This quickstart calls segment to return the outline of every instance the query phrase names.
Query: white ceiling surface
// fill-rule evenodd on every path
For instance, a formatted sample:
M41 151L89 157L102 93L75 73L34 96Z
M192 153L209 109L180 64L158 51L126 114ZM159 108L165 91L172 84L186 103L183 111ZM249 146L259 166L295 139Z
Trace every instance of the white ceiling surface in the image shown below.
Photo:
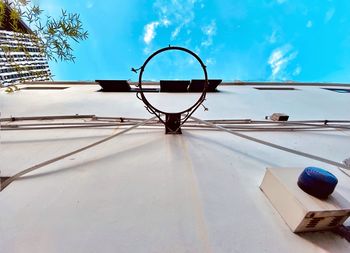
M338 190L345 196L350 196L350 180L335 167L256 144L222 132L198 130L183 130L183 135L164 135L164 129L136 129L100 145L40 169L11 184L0 193L0 246L2 252L349 252L350 244L343 239L329 232L320 232L301 235L293 234L259 188L266 167L304 167L312 165L324 167L339 177ZM293 119L349 119L350 94L341 94L312 87L304 87L297 91L264 91L254 90L250 87L225 87L220 88L221 92L209 95L205 105L210 108L206 113L201 107L195 115L202 119L243 118L261 119L275 112L285 112ZM86 114L95 114L99 116L151 117L136 98L134 93L99 93L97 86L75 86L67 90L43 91L24 90L10 94L0 93L1 117L20 116ZM1 146L0 158L2 176L10 175L46 160L76 149L116 132L112 129L68 129L63 130L1 131ZM328 131L324 132L257 132L246 134L340 162L350 155L349 131ZM184 96L175 94L180 104Z

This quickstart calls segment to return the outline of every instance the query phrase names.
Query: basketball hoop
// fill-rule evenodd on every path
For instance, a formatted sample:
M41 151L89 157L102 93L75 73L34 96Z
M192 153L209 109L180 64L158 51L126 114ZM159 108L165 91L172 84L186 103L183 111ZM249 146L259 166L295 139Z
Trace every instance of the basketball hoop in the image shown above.
M148 57L142 66L138 70L140 70L138 83L139 89L140 99L144 102L145 106L149 112L157 116L160 121L165 125L166 134L181 134L181 127L187 120L198 108L202 104L205 99L208 86L208 77L206 67L203 62L197 54L186 48L173 46L169 46L158 50ZM204 85L203 90L200 96L196 102L191 106L183 111L175 112L167 112L157 108L149 102L144 94L144 91L142 85L142 77L147 65L153 58L161 53L172 50L181 51L189 54L195 58L199 63L203 69L204 77ZM160 116L165 115L165 120ZM182 114L185 117L181 118ZM133 69L135 73L137 70Z

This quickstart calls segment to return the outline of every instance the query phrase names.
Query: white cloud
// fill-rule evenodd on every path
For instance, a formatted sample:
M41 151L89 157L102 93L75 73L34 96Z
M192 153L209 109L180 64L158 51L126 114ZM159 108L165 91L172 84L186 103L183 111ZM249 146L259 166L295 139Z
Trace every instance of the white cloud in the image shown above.
M301 72L302 68L299 66L297 66L293 72L293 76L298 76Z
M171 21L165 17L166 18L161 19L161 24L166 27L168 27L171 23Z
M274 30L268 39L268 41L271 45L272 44L276 43L277 39L276 34L277 36L277 32L278 31Z
M209 66L210 65L215 65L216 64L216 60L213 58L209 58L205 61L205 65Z
M188 0L182 1L174 0L168 1L170 0L158 0L154 5L158 7L159 11L158 15L161 17L164 16L169 17L169 18L175 26L175 28L171 34L171 40L175 39L180 33L184 27L188 26L195 18L194 8L196 3L202 1L194 0Z
M190 65L193 65L195 62L194 58L188 58L188 62L186 62Z
M176 27L176 28L171 34L171 39L173 40L177 37L180 32L182 28L182 26L180 26Z
M311 28L313 26L313 22L310 20L309 19L306 25L307 28Z
M278 4L282 4L286 2L288 0L276 0Z
M90 9L94 6L94 2L90 1L88 1L86 5L86 8Z
M144 30L142 36L145 47L143 52L146 54L150 53L153 49L153 45L157 42L161 44L168 44L180 42L183 45L187 47L191 47L191 44L197 43L199 51L204 47L207 48L213 44L213 39L217 31L217 26L215 20L213 20L209 23L205 23L201 20L195 23L196 9L204 8L203 0L156 0L153 5L153 9L156 14L156 18L144 25ZM188 40L193 32L202 32L202 37L200 41L194 41ZM157 36L158 33L164 35L161 37ZM198 26L200 29L195 30Z
M268 60L268 64L270 65L272 73L271 74L271 78L274 79L278 78L279 79L286 79L287 77L286 69L290 61L294 60L297 56L298 52L292 49L294 48L289 44L287 44L283 46L274 50L271 54Z
M202 46L207 47L213 44L213 38L216 34L217 28L215 20L212 20L211 23L203 27L202 26L202 31L206 38L201 44Z
M156 0L153 7L156 12L158 16L158 19L145 25L143 39L146 45L149 47L153 40L156 39L157 29L171 27L172 31L169 40L175 40L180 34L183 30L187 31L190 24L192 24L195 16L194 8L195 4L201 4L202 0L185 0L181 1L175 0Z
M336 9L332 8L328 10L325 15L325 23L328 23L333 17L335 13L335 10Z
M155 21L145 25L144 31L144 41L147 45L150 44L155 37L156 35L156 29L160 24L160 22L156 21Z
M194 50L194 51L198 56L201 52L201 50L199 46L196 46Z
M203 27L202 30L205 35L212 36L216 34L216 24L215 20L212 20L210 24L206 26Z
M150 44L155 37L156 35L156 29L160 26L168 27L169 26L171 22L166 18L161 19L163 20L158 21L154 21L149 23L145 25L144 30L144 34L143 39L144 41L147 45Z

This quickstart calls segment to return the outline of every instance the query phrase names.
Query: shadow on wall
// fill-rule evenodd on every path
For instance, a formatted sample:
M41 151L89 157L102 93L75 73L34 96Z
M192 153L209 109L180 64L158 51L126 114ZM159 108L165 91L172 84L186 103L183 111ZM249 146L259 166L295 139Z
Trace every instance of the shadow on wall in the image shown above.
M349 251L349 242L344 238L332 231L322 231L318 232L314 232L300 233L300 237L311 243L317 247L323 248L325 252L340 253L348 253Z

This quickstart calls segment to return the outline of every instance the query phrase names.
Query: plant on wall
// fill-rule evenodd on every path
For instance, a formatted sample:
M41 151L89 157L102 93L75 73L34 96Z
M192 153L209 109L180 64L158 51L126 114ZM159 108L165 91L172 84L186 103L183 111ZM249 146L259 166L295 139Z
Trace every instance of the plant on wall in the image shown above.
M88 38L88 33L83 27L79 14L75 13L70 13L63 9L60 15L56 17L47 16L40 6L29 0L0 0L0 30L8 30L12 32L10 43L0 43L0 50L2 61L1 65L6 65L11 66L11 71L21 74L31 72L31 76L38 77L42 75L47 75L47 72L42 71L35 69L35 71L29 66L22 65L16 61L14 54L20 55L24 61L29 59L33 51L51 61L70 61L74 62L75 58L72 43L78 43ZM28 48L28 43L31 43L32 48Z

